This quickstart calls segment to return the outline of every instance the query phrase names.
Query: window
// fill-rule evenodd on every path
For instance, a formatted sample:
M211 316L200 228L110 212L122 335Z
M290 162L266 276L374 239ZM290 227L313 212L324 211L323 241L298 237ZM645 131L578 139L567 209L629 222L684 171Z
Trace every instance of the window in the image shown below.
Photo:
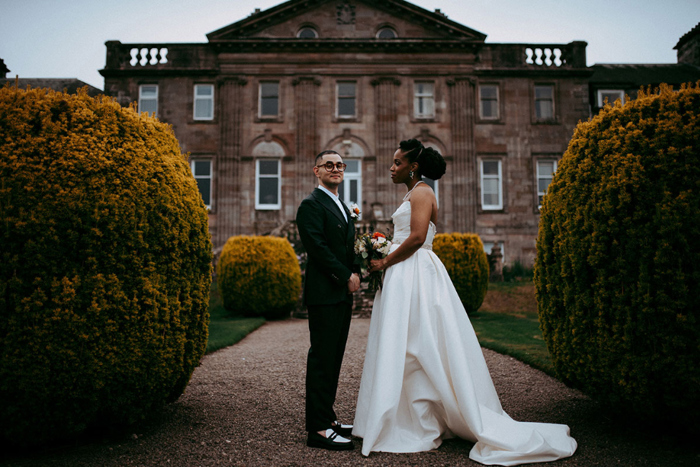
M548 186L552 181L555 172L557 168L557 160L538 160L537 163L538 210L542 205L542 201Z
M297 37L303 39L314 39L318 37L316 30L310 27L304 27L297 32Z
M264 82L259 84L259 105L260 117L278 117L279 113L279 82Z
M554 117L554 87L551 85L536 85L534 89L535 91L535 115L537 120L552 120Z
M480 85L479 89L480 107L480 119L496 120L499 119L499 89L498 85Z
M138 108L139 112L148 112L149 114L154 114L158 117L158 85L141 85L139 88L139 95Z
M396 32L392 29L388 27L382 27L378 32L376 36L379 39L395 39L397 36Z
M212 164L210 160L192 160L190 161L192 173L195 179L204 203L207 208L211 209L212 181Z
M362 205L362 198L361 194L362 184L361 160L346 159L344 161L347 165L343 180L339 187L339 196L341 200L343 200L348 207L353 203L354 203L361 207Z
M422 181L429 185L433 190L439 207L439 182L436 180L431 179L426 177L422 177Z
M414 115L418 118L430 118L435 116L434 107L434 82L416 82L414 85Z
M487 210L499 210L503 208L502 183L502 172L500 160L481 160L481 193L482 209Z
M598 103L598 107L604 107L605 101L607 98L608 103L613 105L618 98L624 106L625 100L624 90L598 90L597 93Z
M199 84L194 86L194 120L212 120L214 117L214 86L211 84Z
M340 118L350 118L356 116L356 82L337 82L337 116Z
M256 188L255 192L256 202L256 209L263 210L276 210L281 209L281 201L280 197L281 187L281 164L280 160L258 159L256 162Z

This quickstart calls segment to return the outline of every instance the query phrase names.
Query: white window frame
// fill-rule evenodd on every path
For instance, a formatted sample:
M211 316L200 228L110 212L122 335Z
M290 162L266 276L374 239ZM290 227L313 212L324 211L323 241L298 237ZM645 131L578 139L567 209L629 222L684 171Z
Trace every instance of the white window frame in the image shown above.
M608 99L609 104L613 105L615 101L619 98L621 100L621 104L624 105L625 103L625 94L624 90L616 89L598 89L597 94L598 107L604 107L604 98L603 94L617 94L617 98L612 100Z
M353 80L342 80L336 82L336 117L340 119L350 119L357 118L358 112L358 85L357 81ZM354 114L340 114L340 102L341 98L349 98L349 96L341 96L340 91L340 86L343 84L354 84L354 94L352 97L354 100Z
M159 114L158 111L158 107L159 86L156 84L143 84L139 86L139 94L138 109L139 113L144 112L148 112L150 116L153 112L157 118ZM155 101L155 111L151 112L152 111L142 110L142 103L145 101ZM155 87L155 97L148 97L146 100L143 96L143 91L145 87Z
M418 119L433 118L435 117L435 82L426 80L426 81L414 81L414 117ZM424 108L426 107L425 103L432 100L432 113L425 112L421 113L420 110L421 104ZM425 91L425 86L422 92L418 89L420 85L429 85L430 91Z
M279 118L281 101L280 94L280 81L272 80L268 81L260 81L258 88L258 115L260 119L266 118L270 119L275 118ZM277 100L277 113L273 114L263 114L263 96L262 90L263 86L269 84L277 84L277 92L276 96Z
M347 159L343 162L356 161L358 164L358 172L345 172L343 181L341 184L343 190L338 192L342 201L349 207L354 201L362 210L362 159ZM358 190L357 194L358 199L355 201L350 200L350 181L355 180L358 182Z
M480 119L485 120L500 120L500 86L497 84L484 83L479 86L479 113ZM495 101L496 116L485 116L483 103L485 100L482 94L482 90L488 87L492 87L496 89L496 97ZM492 98L487 100L492 101Z
M553 84L542 83L540 84L535 84L533 90L535 117L537 121L551 121L555 119L556 111L556 104L555 100L556 89ZM538 101L545 101L545 99L538 99L537 94L537 88L546 88L544 87L551 89L551 116L546 117L537 115Z
M192 174L196 181L199 182L199 180L209 180L209 205L205 201L205 206L210 210L212 206L213 194L213 170L212 163L211 159L190 159L190 166ZM197 175L195 171L195 162L208 162L209 166L209 175ZM201 196L201 190L200 193Z
M214 98L215 89L213 84L195 84L194 87L193 116L193 120L206 121L210 121L214 119L214 115L215 111L214 107L215 103ZM198 102L200 103L211 102L211 114L207 116L199 117L197 115L197 110ZM198 95L198 89L210 88L211 92L210 95Z
M488 158L480 160L480 175L481 205L483 210L503 210L503 200L504 196L503 191L503 178L502 159L497 159ZM495 179L498 181L498 186L499 204L486 204L484 199L486 194L485 189L485 180L492 180ZM498 175L484 175L484 162L496 162L498 165Z
M255 210L281 210L281 182L282 178L281 173L281 159L263 158L256 159L255 170L256 170L255 177ZM260 193L260 180L264 178L277 178L277 193L278 195L276 203L260 203L259 197ZM260 161L271 162L277 162L277 174L273 175L260 173Z
M538 209L541 209L540 197L545 195L546 191L542 192L539 190L540 182L539 184L541 178L545 178L540 173L540 162L553 162L553 171L551 175L552 180L556 172L558 165L558 160L549 158L541 158L536 161L536 178L537 199Z

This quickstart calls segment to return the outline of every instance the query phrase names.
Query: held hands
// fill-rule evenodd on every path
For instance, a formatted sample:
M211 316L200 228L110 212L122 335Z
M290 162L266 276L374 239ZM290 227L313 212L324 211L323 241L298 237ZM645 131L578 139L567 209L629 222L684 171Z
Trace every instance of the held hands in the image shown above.
M359 289L360 287L360 278L358 274L354 273L353 273L348 281L348 289L349 293L353 293Z

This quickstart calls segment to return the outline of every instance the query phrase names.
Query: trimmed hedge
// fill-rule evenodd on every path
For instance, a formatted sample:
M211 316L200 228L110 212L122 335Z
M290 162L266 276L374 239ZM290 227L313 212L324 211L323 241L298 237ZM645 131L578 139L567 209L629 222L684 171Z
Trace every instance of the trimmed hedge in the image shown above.
M451 234L436 234L433 243L433 250L443 263L467 312L471 313L476 312L483 302L488 289L489 269L487 257L481 240L478 235L465 233L453 233Z
M21 90L7 86L0 90L0 354L0 441L23 446L75 435L90 426L134 422L182 394L205 349L207 339L208 305L212 258L206 209L171 128L149 116L124 108L108 97L91 98L83 90L75 96L41 89Z
M228 239L223 249L217 265L217 280L225 308L235 314L242 314L248 316L260 316L271 319L286 318L296 306L301 292L301 273L297 258L288 239L268 236L235 236Z
M677 93L664 84L658 93L640 92L639 98L624 105L607 106L593 120L579 124L545 198L540 218L535 280L541 326L558 375L567 383L596 398L644 417L665 418L694 423L700 414L700 188L700 87L685 87Z

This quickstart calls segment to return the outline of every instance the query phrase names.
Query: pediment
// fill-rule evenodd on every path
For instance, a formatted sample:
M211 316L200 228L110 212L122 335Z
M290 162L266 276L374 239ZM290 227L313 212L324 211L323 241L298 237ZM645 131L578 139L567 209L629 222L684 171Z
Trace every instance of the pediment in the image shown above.
M379 31L387 27L395 32L398 40L406 39L411 40L421 39L438 40L442 39L472 42L483 42L487 35L450 20L444 15L438 12L432 12L402 0L290 0L267 10L254 13L242 20L207 34L209 42L226 42L240 40L305 40L297 37L300 30L305 27L316 31L319 39L344 40L348 41L363 40L376 40Z

